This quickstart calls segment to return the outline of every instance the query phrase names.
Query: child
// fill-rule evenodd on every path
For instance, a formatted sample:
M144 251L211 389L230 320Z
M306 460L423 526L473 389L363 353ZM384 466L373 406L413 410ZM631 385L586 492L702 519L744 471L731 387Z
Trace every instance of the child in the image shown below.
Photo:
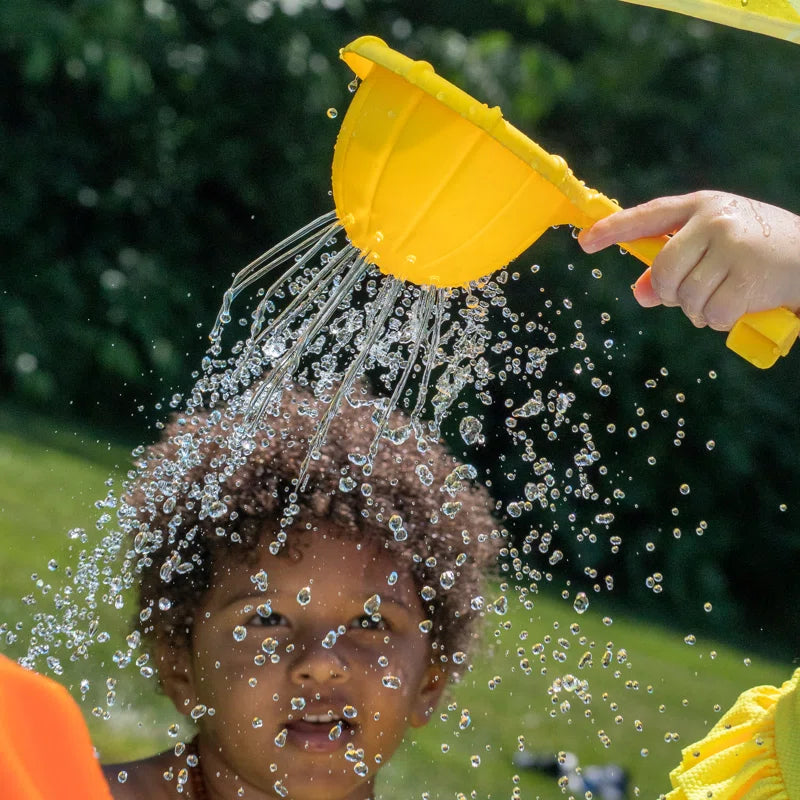
M777 207L722 192L705 191L683 196L660 198L605 218L578 236L584 251L592 253L618 241L630 241L647 236L675 234L636 285L633 292L642 306L679 305L695 325L727 330L743 313L783 306L797 313L800 308L800 217ZM761 686L745 691L702 741L684 748L682 762L670 775L673 787L666 800L797 800L800 796L800 669L781 687Z
M398 445L383 441L370 470L355 469L369 451L376 427L369 420L370 405L354 409L345 402L333 421L320 458L311 461L307 486L294 497L294 484L320 407L309 395L286 392L279 409L244 465L222 479L222 500L229 510L224 518L209 514L197 491L224 472L225 440L236 420L196 415L170 424L161 443L151 447L135 490L128 499L141 533L164 541L148 558L138 588L148 627L143 629L158 665L161 686L180 712L197 720L197 734L182 753L181 746L144 760L104 768L116 799L174 797L179 783L185 798L371 798L376 773L391 757L407 728L426 724L447 682L465 658L478 613L482 574L496 556L500 534L493 527L488 494L464 481L475 471L452 458L438 445L420 454L412 437ZM200 429L203 443L188 471L174 468ZM290 524L280 517L292 502ZM165 583L165 563L175 566Z

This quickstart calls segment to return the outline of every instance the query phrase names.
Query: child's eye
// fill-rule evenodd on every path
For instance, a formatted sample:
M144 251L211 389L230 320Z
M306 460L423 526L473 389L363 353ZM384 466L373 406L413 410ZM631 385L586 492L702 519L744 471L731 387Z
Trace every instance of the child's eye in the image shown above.
M287 618L281 614L274 612L266 615L257 614L250 618L248 625L265 627L288 626L289 622Z
M373 615L364 614L353 619L350 623L350 629L376 630L388 630L388 624L384 618Z

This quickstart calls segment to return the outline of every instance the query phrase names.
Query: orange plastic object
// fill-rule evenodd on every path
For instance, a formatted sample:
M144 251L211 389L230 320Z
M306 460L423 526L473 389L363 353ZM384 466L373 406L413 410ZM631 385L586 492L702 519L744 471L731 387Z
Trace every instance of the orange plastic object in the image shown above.
M94 754L88 731L77 705L62 686L43 676L24 669L0 653L0 796L6 800L111 800L111 795Z
M335 146L332 171L333 193L337 214L353 244L383 272L422 285L463 286L506 265L554 225L568 224L582 229L621 209L617 203L577 179L562 157L548 153L504 119L498 107L489 108L434 72L430 63L413 60L393 50L378 37L363 36L340 50L340 55L362 81L345 116ZM785 314L778 314L772 325L758 328L761 338L748 336L732 337L743 349L738 353L759 367L773 364L786 341L797 337L786 328ZM649 266L668 239L662 237L619 244ZM763 332L776 328L780 338L763 348Z

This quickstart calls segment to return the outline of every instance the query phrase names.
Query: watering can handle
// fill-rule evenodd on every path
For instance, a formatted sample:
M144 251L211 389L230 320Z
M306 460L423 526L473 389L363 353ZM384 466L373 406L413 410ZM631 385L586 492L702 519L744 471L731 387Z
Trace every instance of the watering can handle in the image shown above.
M764 369L771 367L777 360L779 356L786 356L800 332L800 318L786 308L781 307L768 310L748 313L739 318L729 332L726 341L727 346L736 353L757 367ZM621 246L649 267L655 257L670 238L664 236L642 239L628 243L620 243Z

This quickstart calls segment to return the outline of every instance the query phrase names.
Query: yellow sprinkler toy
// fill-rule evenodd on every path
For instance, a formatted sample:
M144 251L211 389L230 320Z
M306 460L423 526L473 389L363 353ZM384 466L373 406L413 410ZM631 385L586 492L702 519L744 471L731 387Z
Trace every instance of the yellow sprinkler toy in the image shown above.
M562 157L548 153L505 120L499 107L489 108L437 74L429 63L410 59L373 36L360 37L339 52L361 82L342 123L334 151L332 173L335 210L352 244L384 273L420 285L440 287L464 286L508 264L552 226L568 224L581 229L621 209L617 203L576 178ZM728 335L727 346L755 365L765 369L788 352L800 331L800 319L785 308L747 314L739 319ZM619 243L648 266L667 241L667 237Z

